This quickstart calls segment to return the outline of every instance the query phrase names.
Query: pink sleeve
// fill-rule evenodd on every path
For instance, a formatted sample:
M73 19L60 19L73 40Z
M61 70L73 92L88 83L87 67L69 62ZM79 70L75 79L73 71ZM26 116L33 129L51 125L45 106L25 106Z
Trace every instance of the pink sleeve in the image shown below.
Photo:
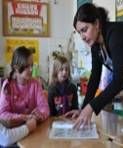
M0 95L0 119L5 120L12 120L16 119L17 120L21 120L22 116L22 114L12 113L12 109L11 106L12 108L11 100L11 96L4 92L6 91L4 89L5 87L8 82L8 80L5 80L2 87Z
M36 96L36 101L37 107L32 111L35 112L38 116L38 118L39 120L43 118L42 117L43 115L44 117L43 121L44 120L49 116L49 109L48 100L46 96L47 95L44 95L41 85L38 83L37 86L36 90L35 88L36 93L34 94L36 94L35 98Z

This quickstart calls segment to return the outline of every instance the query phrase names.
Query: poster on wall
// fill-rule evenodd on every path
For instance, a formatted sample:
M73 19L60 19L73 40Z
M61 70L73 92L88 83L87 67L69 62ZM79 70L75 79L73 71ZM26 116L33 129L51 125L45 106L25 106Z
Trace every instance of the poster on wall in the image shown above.
M116 0L116 21L123 21L123 0Z
M3 35L8 36L26 36L30 37L31 36L48 37L49 35L49 22L48 13L49 7L48 3L44 3L39 1L23 0L4 0L2 1L3 11Z
M6 43L5 48L6 49L5 52L5 60L6 64L10 64L14 50L18 47L21 46L25 46L31 50L33 51L33 56L34 62L35 64L39 64L39 41L37 40L31 40L27 39L29 40L25 39L26 40L22 39L6 39Z

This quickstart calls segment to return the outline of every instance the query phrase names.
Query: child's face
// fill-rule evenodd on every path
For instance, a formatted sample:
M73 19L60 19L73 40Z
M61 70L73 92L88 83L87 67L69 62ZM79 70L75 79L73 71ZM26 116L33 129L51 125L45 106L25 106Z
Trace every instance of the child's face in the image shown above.
M33 58L33 55L31 55L27 60L27 65L28 65L26 69L25 67L25 70L21 73L17 73L17 78L21 80L29 80L31 78L32 74Z
M68 64L63 64L59 70L58 73L57 78L58 76L58 81L61 82L63 82L68 79L69 73L69 71Z

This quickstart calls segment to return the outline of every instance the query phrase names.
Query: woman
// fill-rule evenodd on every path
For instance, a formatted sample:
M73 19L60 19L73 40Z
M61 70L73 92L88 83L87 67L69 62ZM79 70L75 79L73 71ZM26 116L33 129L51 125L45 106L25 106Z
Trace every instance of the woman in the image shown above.
M76 30L80 35L83 40L91 47L92 59L92 69L91 74L88 85L87 91L82 108L81 112L75 110L68 113L65 115L67 116L71 114L73 118L74 116L78 117L75 123L75 127L79 129L80 125L90 124L93 111L97 116L101 110L109 103L111 102L115 95L116 95L122 90L123 86L123 57L122 59L123 51L123 23L119 22L109 22L108 19L107 13L105 9L100 7L96 7L94 4L88 3L84 3L78 10L75 16L74 21L74 26ZM113 76L112 80L100 95L96 97L95 96L96 91L99 85L102 70L102 66L103 64L111 71L113 72Z

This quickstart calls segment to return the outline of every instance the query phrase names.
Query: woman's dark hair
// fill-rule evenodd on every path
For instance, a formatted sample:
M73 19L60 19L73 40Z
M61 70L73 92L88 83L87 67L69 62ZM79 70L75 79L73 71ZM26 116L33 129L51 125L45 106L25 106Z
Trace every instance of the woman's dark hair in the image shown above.
M85 22L90 23L96 23L94 22L98 19L102 28L103 24L104 26L106 22L109 21L108 14L108 12L102 7L96 7L94 4L90 3L86 3L82 5L81 5L77 11L74 18L73 25L76 30L76 25L77 21Z
M15 70L15 66L19 67L18 68L19 73L22 73L28 65L27 64L27 60L30 55L32 55L32 51L24 46L21 46L19 47L14 51L11 63L11 67L12 71L11 70L9 79L11 80L12 77Z

